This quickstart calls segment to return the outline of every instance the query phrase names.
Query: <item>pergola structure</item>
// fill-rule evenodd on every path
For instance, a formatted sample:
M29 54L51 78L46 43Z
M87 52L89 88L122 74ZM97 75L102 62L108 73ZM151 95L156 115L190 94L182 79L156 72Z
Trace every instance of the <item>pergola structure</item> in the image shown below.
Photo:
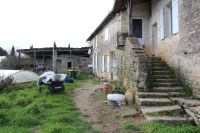
M56 61L58 56L61 55L71 55L85 57L90 57L90 53L89 52L91 49L91 47L72 48L68 47L59 47L53 46L55 47L38 48L22 49L18 49L17 51L19 54L19 58L21 58L21 54L23 54L27 56L32 57L34 61L34 69L36 66L36 59L43 59L43 61L48 58L51 58L52 60L52 62L53 70L56 71Z

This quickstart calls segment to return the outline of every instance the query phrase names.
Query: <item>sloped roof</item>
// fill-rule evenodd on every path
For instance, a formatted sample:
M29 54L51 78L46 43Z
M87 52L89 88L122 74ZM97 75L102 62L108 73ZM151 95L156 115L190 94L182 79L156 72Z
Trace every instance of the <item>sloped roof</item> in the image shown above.
M100 24L88 38L86 41L89 41L93 39L105 26L109 21L110 23L110 21L116 14L117 13L126 9L124 3L125 0L115 0L113 8L104 19Z

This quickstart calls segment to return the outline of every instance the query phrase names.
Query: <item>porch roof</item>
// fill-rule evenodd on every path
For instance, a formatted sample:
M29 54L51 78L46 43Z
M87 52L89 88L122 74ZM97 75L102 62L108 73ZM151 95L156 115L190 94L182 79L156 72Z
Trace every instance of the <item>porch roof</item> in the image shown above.
M126 9L126 8L124 4L125 0L115 0L113 8L103 20L100 24L88 38L86 41L89 41L93 39L105 26L115 15L117 13Z
M75 48L61 47L57 47L55 48L58 54L59 55L63 54L70 55L74 55L78 56L89 57L88 50L92 48L90 47ZM18 49L17 52L20 53L27 55L31 57L34 57L34 52L38 53L37 54L36 56L38 57L42 56L40 57L45 56L52 56L53 52L53 47L47 47L43 48L39 48L23 49Z

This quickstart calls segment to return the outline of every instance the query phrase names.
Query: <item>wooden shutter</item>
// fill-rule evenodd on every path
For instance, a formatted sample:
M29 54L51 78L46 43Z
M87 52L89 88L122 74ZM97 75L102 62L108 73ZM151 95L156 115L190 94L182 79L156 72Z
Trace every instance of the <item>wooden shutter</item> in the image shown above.
M163 13L163 8L161 8L160 13L160 36L162 41L164 38L164 27L163 18L164 20Z
M104 55L102 55L102 72L104 72Z
M93 53L92 63L93 67L93 71L95 68L95 53Z
M179 20L178 15L179 17L178 13L178 9L179 5L178 4L178 0L172 0L172 33L175 34L179 32L179 23L178 25L179 21L178 23Z
M110 70L110 56L107 56L107 71L109 74Z
M96 53L96 63L95 61L96 70L98 70L98 53Z

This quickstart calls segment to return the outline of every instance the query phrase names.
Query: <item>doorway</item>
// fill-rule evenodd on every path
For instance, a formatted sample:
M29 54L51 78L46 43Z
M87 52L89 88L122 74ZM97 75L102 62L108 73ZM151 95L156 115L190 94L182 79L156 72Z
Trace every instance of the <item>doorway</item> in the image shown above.
M137 38L138 38L139 43L142 45L144 45L143 29L143 19L139 18L134 18L133 20L132 18L133 29L132 27L133 31L133 36Z
M157 54L157 23L156 23L152 25L152 56L156 56Z

